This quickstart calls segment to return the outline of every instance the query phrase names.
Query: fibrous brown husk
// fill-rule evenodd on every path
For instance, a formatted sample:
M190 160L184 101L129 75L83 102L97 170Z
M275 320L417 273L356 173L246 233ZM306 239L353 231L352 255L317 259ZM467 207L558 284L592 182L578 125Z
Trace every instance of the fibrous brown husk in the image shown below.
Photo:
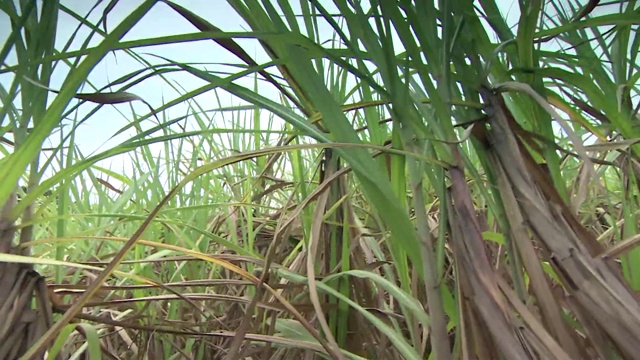
M10 360L19 358L42 336L51 325L52 321L51 305L47 292L45 280L29 264L11 263L0 263L0 320L0 359ZM3 207L0 217L0 253L13 253L12 242L16 233L13 222L8 219L8 214L17 202L17 195L13 193ZM39 354L37 358L43 358L43 354ZM33 300L35 295L35 309Z
M605 359L611 349L617 350L624 358L636 358L640 351L640 306L618 272L607 261L597 255L602 249L593 236L582 226L556 192L548 175L532 158L519 138L515 136L517 124L500 96L485 89L482 94L490 107L489 122L492 130L485 132L487 150L504 173L502 194L512 193L516 200L522 219L517 222L510 216L511 228L526 228L543 249L541 260L548 261L561 279L569 309L581 323L592 347Z

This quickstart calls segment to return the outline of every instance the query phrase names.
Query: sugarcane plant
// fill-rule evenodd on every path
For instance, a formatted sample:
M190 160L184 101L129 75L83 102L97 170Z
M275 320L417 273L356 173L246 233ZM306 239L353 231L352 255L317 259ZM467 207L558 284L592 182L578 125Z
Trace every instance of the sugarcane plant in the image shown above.
M0 8L10 27L0 51L0 180L0 318L0 359L94 357L232 359L529 359L634 359L640 352L638 197L639 188L638 61L640 10L636 1L472 1L230 0L209 5L163 0L133 2L97 1L81 12L72 1L0 1ZM102 129L111 118L123 120L106 138ZM85 153L85 146L108 140L107 144ZM240 25L234 28L222 19L233 16Z

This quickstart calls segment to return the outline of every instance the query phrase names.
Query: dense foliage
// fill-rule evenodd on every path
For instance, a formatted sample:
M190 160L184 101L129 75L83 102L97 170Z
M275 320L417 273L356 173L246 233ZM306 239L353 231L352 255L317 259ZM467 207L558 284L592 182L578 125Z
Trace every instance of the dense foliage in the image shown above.
M198 2L158 1L94 1L81 11L69 1L0 0L0 14L7 30L0 53L0 318L0 359L74 358L86 352L92 358L165 359L428 359L597 359L636 358L640 352L640 253L637 248L640 201L638 62L640 8L636 1L449 0L291 1L227 0L198 11ZM232 15L243 22L231 30L219 23Z

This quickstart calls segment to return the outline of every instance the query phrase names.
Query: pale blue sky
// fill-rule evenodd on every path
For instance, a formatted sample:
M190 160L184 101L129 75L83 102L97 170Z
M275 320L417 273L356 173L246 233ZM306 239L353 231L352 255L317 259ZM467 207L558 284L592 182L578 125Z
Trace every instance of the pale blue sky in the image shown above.
M163 60L153 58L150 54L166 57L176 62L192 62L209 63L206 69L227 72L236 72L237 68L213 64L224 63L238 64L242 62L211 40L135 49L138 54L146 53L145 59L153 63L163 63ZM78 130L77 144L85 156L99 149L104 150L129 137L133 131L104 143L114 134L129 122L132 116L129 104L104 107ZM159 3L124 37L123 41L197 32L195 27L165 4ZM247 30L247 26L226 1L206 0L183 0L176 3L187 8L223 30L232 32ZM89 80L95 87L100 88L118 78L144 66L130 56L120 52L115 56L111 53L91 72ZM143 98L155 108L175 98L179 95L164 81L159 78L150 78L128 90ZM56 47L62 49L78 26L78 21L63 12L60 16ZM89 12L95 1L84 1L72 0L61 3L80 14L89 14L88 18L93 24L101 17L106 2L90 13ZM119 2L109 15L108 27L113 28L133 9L139 5L140 1L128 0ZM173 73L166 76L186 91L196 89L206 83L192 76L182 73ZM269 60L255 40L241 40L237 40L258 63ZM213 93L195 98L208 110L218 107ZM0 39L6 39L11 29L6 15L0 14ZM61 65L51 83L52 88L59 90L67 70ZM168 110L165 115L169 119L185 115L188 111L187 106L177 106ZM78 49L89 33L88 29L83 27L76 36L70 49ZM225 106L237 105L241 102L222 91L217 92ZM137 102L132 105L139 115L147 113L148 109L144 104ZM13 74L4 74L0 79L3 85L8 86ZM253 86L252 79L238 80L239 84L249 87ZM82 92L94 92L90 86L84 86ZM83 114L93 106L82 106ZM15 57L9 57L8 64L15 63ZM91 45L96 45L100 39L96 37ZM269 95L270 91L265 91L264 95Z
M97 151L105 150L131 136L131 131L109 140L111 136L128 123L133 116L129 103L104 107L81 127L77 133L77 144L85 156ZM144 57L153 64L165 62L148 55L153 54L166 57L177 62L195 62L212 63L206 66L208 70L233 72L235 68L212 65L216 63L241 63L236 57L210 40L135 49L138 54L147 53ZM123 39L128 40L196 32L196 28L165 4L159 2ZM224 31L241 31L249 28L225 0L175 0L176 3L189 9ZM144 66L128 55L119 52L117 56L110 54L92 71L88 81L99 88L120 77ZM151 78L128 90L142 97L155 108L179 95L160 78ZM61 50L79 23L68 15L60 14L57 47ZM142 2L137 0L119 1L109 16L108 26L111 30L118 22ZM173 73L167 76L187 92L204 85L202 81L184 73ZM269 60L254 40L237 40L258 63ZM96 1L63 0L62 4L83 15L87 14ZM507 14L511 24L515 23L519 16L517 6L513 0L499 0L503 13ZM212 92L196 98L206 110L217 108L217 100ZM0 40L3 44L11 28L6 15L0 13ZM189 110L185 104L167 110L165 117L171 119L186 115ZM51 84L52 88L59 89L67 69L60 67ZM108 162L116 169L126 169L128 154ZM219 95L225 106L237 105L241 102L220 90ZM78 48L90 32L84 27L77 35L71 49ZM107 2L103 3L87 17L93 24L99 19ZM148 109L144 104L137 102L132 105L138 115L147 113ZM12 74L0 75L0 81L5 87L9 84ZM249 87L253 86L253 79L244 79L240 84ZM333 35L327 25L323 35L327 40ZM267 96L276 94L265 87L262 93ZM221 113L210 113L217 121L221 121ZM94 92L90 86L84 86L82 92ZM331 1L325 1L327 9L332 10ZM81 114L94 107L85 105ZM15 63L15 58L9 57L9 64ZM145 123L150 127L155 120L150 120ZM290 1L295 5L299 1ZM96 39L92 45L98 44Z

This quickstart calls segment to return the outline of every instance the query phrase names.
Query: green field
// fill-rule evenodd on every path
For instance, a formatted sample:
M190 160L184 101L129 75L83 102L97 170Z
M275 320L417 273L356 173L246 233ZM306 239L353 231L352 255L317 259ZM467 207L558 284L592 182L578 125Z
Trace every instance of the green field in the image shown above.
M640 193L639 6L637 1L447 0L320 0L64 1L0 0L0 320L0 359L637 359L640 353Z

